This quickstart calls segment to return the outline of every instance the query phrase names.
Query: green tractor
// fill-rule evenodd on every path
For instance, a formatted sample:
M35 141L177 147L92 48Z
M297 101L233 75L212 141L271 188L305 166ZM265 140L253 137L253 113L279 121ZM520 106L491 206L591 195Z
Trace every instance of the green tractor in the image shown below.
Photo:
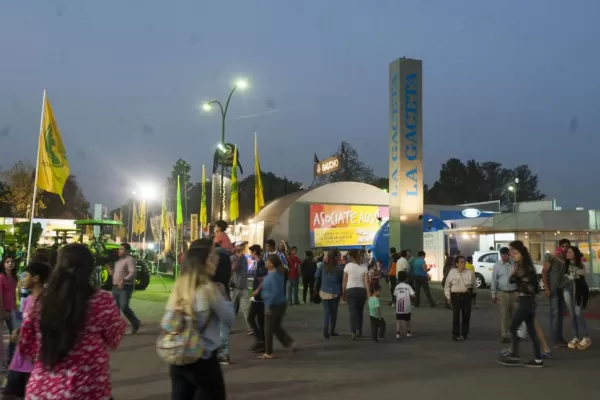
M112 289L112 282L111 275L114 264L118 259L118 251L121 244L110 240L110 234L104 234L104 230L108 227L120 226L123 224L119 221L105 220L76 220L74 223L80 231L80 242L83 242L83 235L87 226L100 226L100 233L99 237L92 236L88 244L89 247L96 260L97 278L98 285L103 289L108 290ZM151 265L141 257L139 251L132 246L131 250L131 254L136 260L137 271L135 282L135 290L142 290L146 289L150 281Z

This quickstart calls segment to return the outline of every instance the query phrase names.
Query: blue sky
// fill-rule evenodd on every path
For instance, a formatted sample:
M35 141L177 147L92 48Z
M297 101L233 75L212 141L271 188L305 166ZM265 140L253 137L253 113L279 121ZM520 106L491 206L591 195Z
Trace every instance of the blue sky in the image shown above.
M388 63L403 55L424 60L424 142L425 182L435 181L441 164L451 157L498 161L510 167L526 162L539 176L542 190L565 206L600 207L595 163L600 142L600 82L598 49L600 0L390 0L386 1L326 0L116 1L0 0L0 166L8 167L17 159L35 160L42 90L48 89L74 174L78 177L89 200L117 207L139 181L161 183L179 157L191 163L193 180L199 180L202 163L209 165L220 134L220 117L198 111L203 100L225 99L235 76L249 76L253 83L250 91L234 94L228 120L227 140L240 146L242 163L250 173L254 132L258 132L262 168L308 184L311 180L313 152L323 157L335 151L342 139L349 141L380 176L387 173L388 95ZM239 117L279 110L255 117Z

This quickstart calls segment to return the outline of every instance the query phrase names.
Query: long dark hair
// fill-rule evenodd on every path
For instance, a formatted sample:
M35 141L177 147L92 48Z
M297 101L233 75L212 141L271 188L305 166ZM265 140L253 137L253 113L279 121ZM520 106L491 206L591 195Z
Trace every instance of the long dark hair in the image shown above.
M328 252L327 257L327 261L323 267L325 272L331 275L333 275L337 270L339 265L339 261L341 253L337 250L332 250Z
M572 250L574 254L573 265L577 267L578 268L585 268L584 263L583 265L582 258L583 256L579 248L575 246L571 246L570 249ZM567 258L565 263L566 267L565 271L568 271L568 268L572 261Z
M276 254L270 254L267 258L278 272L282 275L284 275L285 271L285 269L282 262L280 257Z
M75 243L66 246L59 251L56 265L52 271L41 303L40 320L41 342L40 360L47 368L52 368L64 359L75 346L84 328L89 302L95 291L91 282L91 278L94 267L94 257L86 245Z
M515 250L521 254L521 260L519 263L522 267L527 268L535 268L530 254L527 248L521 240L517 240L513 241L509 244L509 247Z
M1 263L0 266L0 273L6 275L5 264L5 263L8 259L12 259L14 263L14 266L11 272L11 275L15 281L18 280L17 271L17 260L14 256L9 255L4 258L3 258Z

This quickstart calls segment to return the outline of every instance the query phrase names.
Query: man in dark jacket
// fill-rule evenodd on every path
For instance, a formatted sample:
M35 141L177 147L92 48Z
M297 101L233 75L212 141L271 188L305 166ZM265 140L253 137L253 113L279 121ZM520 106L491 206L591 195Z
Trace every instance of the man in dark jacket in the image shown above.
M313 303L314 293L313 293L315 281L315 275L317 268L317 264L314 258L313 252L309 250L305 252L305 258L302 262L300 266L300 275L302 276L303 290L303 300L304 304L307 304L307 292L309 292L309 301L311 305Z
M223 286L223 289L228 297L230 296L230 283L232 266L229 252L218 247L214 247L214 251L216 251L218 258L217 266L215 274L212 278L213 281L218 284ZM229 337L230 333L229 328L225 325L221 324L220 329L220 337L223 345L219 351L219 362L223 365L228 365L230 362L229 347ZM186 254L186 257L193 257L200 250L213 249L213 240L206 238L198 239L192 242L189 249Z

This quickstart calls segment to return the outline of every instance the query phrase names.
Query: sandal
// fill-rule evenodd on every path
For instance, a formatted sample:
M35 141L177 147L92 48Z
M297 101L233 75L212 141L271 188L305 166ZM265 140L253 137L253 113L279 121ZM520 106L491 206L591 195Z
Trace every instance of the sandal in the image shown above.
M256 358L264 360L269 360L274 358L275 357L271 354L270 354L265 353L261 355Z

